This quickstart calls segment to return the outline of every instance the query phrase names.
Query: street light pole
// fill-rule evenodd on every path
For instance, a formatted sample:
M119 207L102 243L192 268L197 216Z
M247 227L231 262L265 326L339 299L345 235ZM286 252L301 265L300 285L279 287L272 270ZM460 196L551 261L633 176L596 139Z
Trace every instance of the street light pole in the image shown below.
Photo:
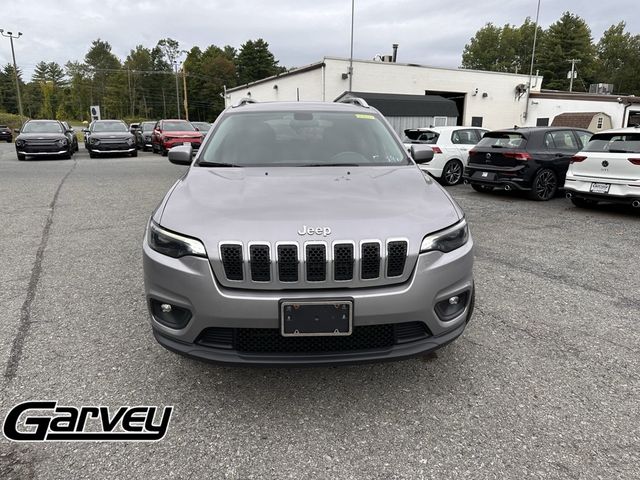
M5 33L3 29L0 29L0 33L1 35L10 39L11 48L14 70L16 86L17 97L19 113L22 122L23 115L23 111L21 99L17 66L15 56L13 40L14 38L17 39L21 37L23 33L19 32L15 36L9 31Z
M351 9L351 30L350 47L349 72L349 92L351 92L353 83L352 81L353 73L353 47L354 25L354 16L355 0L352 0Z

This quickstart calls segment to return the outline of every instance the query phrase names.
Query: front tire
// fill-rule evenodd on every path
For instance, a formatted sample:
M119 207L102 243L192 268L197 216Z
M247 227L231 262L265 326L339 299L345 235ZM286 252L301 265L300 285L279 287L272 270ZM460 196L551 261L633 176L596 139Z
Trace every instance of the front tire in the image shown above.
M554 197L558 188L558 180L557 176L553 170L544 168L537 172L534 178L531 191L529 193L530 198L537 201L548 201Z
M494 187L478 184L472 183L471 186L474 190L480 193L488 193L494 190Z
M19 161L25 161L26 159L26 155L22 154L17 154L17 157Z
M136 157L138 156L138 152L137 150L133 150L135 151L131 152L130 156L132 157Z
M91 151L89 151L89 157L93 159L94 158L96 158L96 154Z
M463 172L463 167L462 162L456 159L448 161L445 165L443 169L440 179L444 186L452 186L457 184L461 181Z

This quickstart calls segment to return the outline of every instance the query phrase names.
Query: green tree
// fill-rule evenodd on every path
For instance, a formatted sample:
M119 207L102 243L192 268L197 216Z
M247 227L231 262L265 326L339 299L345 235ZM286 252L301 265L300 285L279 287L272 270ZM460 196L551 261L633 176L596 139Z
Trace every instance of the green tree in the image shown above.
M6 112L16 114L19 112L17 98L14 68L12 64L6 64L0 73L0 108ZM22 93L26 86L22 80L22 73L18 67L18 80ZM24 113L27 114L26 110Z
M637 74L640 69L640 35L633 36L625 30L626 26L625 22L620 22L606 30L597 45L597 55L595 71L595 76L598 83L613 83L615 92L640 95L640 78Z
M491 71L528 72L530 65L533 40L536 25L528 17L520 27L513 26L509 24L499 27L489 23L476 32L464 49L462 59L462 67L466 68ZM538 26L538 42L543 37L543 30Z
M120 60L111 52L111 46L108 42L98 39L93 41L91 47L85 56L84 63L89 77L91 81L91 89L90 93L91 99L91 104L99 105L103 105L107 94L107 87L116 88L121 88L123 85L114 86L114 82L109 80L121 70ZM103 107L102 113L105 117L111 115L111 112Z
M271 76L281 72L283 69L278 64L274 56L269 50L269 46L267 42L260 38L254 41L249 40L242 45L237 55L236 64L239 84L245 84Z
M574 83L574 89L587 90L589 83L593 80L595 63L595 48L592 41L590 28L582 18L569 12L565 12L560 19L549 27L545 33L537 58L537 62L544 77L545 89L569 90L569 81L567 74L571 68L570 59L578 60L577 66L578 76Z

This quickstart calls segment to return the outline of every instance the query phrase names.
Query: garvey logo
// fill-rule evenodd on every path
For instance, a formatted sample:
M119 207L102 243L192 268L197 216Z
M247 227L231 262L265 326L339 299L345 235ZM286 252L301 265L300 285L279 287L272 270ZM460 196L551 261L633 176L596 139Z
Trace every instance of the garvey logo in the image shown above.
M58 406L57 401L28 401L17 405L7 414L3 426L3 434L8 440L23 442L58 441L157 441L162 439L167 433L173 406L165 406L158 421L154 423L159 406L121 406L113 414L107 406Z

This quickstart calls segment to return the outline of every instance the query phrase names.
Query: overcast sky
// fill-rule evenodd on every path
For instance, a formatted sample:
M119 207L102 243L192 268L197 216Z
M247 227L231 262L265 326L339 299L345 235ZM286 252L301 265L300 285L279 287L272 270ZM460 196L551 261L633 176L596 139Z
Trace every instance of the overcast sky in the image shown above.
M100 38L111 43L114 53L122 59L138 44L153 47L160 38L170 37L179 41L182 48L231 45L237 47L248 39L265 38L280 64L290 68L315 62L326 56L349 57L351 0L229 0L223 1L137 0L1 0L0 27L7 31L22 32L24 36L15 42L16 60L26 79L30 78L35 64L42 60L63 64L70 60L82 60L92 40ZM534 19L537 0L355 0L354 58L371 59L377 54L390 54L392 43L399 43L398 61L448 67L459 67L464 46L479 28L489 21L501 26L506 23L520 25L528 15ZM611 24L626 20L628 32L640 34L640 19L637 0L542 0L540 23L545 28L559 18L564 11L576 12L587 21L596 41ZM0 37L0 66L11 61L9 40Z

